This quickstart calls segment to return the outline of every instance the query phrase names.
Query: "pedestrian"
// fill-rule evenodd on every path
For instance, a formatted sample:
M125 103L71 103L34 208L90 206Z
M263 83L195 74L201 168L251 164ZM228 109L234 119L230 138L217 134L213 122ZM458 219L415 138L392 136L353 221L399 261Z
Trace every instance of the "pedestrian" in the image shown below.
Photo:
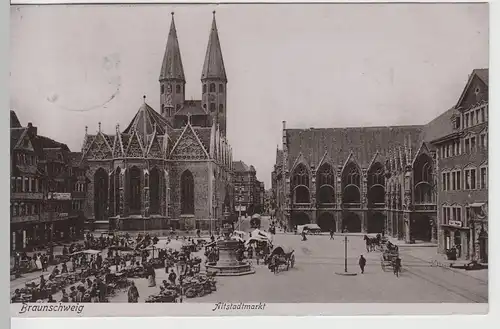
M132 281L127 294L128 294L128 302L131 303L136 303L138 302L139 294L137 287L136 287L134 282Z
M168 273L169 266L169 262L168 258L165 258L164 262L165 272L167 275Z
M334 230L332 227L330 230L330 240L334 240Z
M364 274L364 269L366 264L366 260L363 256L362 254L359 259L359 265L361 270L361 274Z
M175 283L177 276L174 271L173 269L172 269L168 277L168 279L172 285L175 285Z

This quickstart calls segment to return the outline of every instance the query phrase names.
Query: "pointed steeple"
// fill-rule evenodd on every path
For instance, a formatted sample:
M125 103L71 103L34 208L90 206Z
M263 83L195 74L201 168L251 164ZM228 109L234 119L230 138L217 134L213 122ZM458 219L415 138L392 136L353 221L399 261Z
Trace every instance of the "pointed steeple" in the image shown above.
M181 58L180 49L177 36L175 25L174 17L174 13L172 11L172 18L166 47L159 79L161 81L167 79L174 79L178 80L185 81L185 77Z
M211 29L204 63L201 78L201 80L210 79L218 79L227 82L227 78L219 39L215 16L215 12L214 10L213 15L212 25Z

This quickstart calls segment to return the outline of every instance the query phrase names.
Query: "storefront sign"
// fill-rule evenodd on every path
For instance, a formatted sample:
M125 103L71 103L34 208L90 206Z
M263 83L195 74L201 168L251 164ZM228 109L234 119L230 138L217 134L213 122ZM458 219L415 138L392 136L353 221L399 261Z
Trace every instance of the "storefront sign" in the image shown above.
M60 213L59 212L58 217L68 217L69 214L67 213Z
M459 221L450 220L449 223L449 225L453 226L462 227L462 223L463 222Z
M49 193L48 198L48 199L55 200L71 200L71 193Z

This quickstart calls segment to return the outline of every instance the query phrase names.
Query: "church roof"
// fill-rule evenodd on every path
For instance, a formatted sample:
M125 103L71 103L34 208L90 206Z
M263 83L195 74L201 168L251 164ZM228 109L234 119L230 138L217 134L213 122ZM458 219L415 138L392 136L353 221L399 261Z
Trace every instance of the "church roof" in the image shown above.
M185 81L185 77L183 67L178 39L176 31L174 17L172 12L172 19L163 60L159 79L160 81L164 79L176 79L180 80Z
M452 116L460 112L454 107L449 109L425 125L423 133L423 139L427 142L432 142L432 141L448 135L454 133L452 122Z
M165 127L169 125L168 121L146 103L144 102L141 106L136 114L128 126L122 133L131 134L132 130L138 131L142 136L148 135L153 133L155 124L157 133L162 135L165 134Z
M233 164L233 171L236 172L246 172L250 171L250 167L242 161L234 161Z
M214 13L206 54L201 77L202 80L207 79L222 79L223 81L227 81L227 78L219 39L214 10Z
M202 106L202 101L200 100L193 100L189 101L184 101L183 107L179 109L175 114L176 116L178 115L182 115L187 116L188 114L193 115L206 115L208 114Z
M19 119L18 118L15 112L16 111L10 110L10 128L21 128L22 126Z
M388 126L384 127L370 127L336 128L286 129L286 135L288 147L288 167L290 171L293 165L300 155L307 161L309 165L313 164L317 166L327 151L328 156L334 161L334 165L338 165L342 166L351 153L357 164L363 168L367 168L378 150L381 154L386 154L389 149L396 147L403 147L410 139L412 149L417 150L420 145L423 126Z

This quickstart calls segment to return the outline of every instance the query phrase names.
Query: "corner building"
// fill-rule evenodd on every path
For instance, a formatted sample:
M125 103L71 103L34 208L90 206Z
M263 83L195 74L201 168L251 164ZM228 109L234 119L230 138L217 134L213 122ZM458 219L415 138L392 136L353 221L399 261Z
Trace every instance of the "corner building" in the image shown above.
M454 245L462 244L463 257L469 257L468 249L475 248L478 259L487 252L487 157L486 145L487 137L487 89L488 71L484 70L473 70L457 106L425 125L414 126L362 127L353 128L289 129L283 121L282 146L276 150L276 161L272 175L273 196L277 218L286 224L289 229L301 224L316 223L324 230L387 234L410 243L421 241L437 243L441 252ZM473 228L463 223L475 223ZM463 210L475 208L471 213Z
M232 161L232 150L226 138L226 93L227 80L214 12L213 20L201 77L202 100L185 100L185 89L186 84L178 39L173 15L159 78L160 114L144 101L128 126L122 131L118 125L112 134L101 132L100 123L97 133L91 135L86 130L81 159L88 167L87 175L89 182L85 212L91 226L95 229L144 230L163 230L171 227L183 229L215 229L226 211L233 212Z

